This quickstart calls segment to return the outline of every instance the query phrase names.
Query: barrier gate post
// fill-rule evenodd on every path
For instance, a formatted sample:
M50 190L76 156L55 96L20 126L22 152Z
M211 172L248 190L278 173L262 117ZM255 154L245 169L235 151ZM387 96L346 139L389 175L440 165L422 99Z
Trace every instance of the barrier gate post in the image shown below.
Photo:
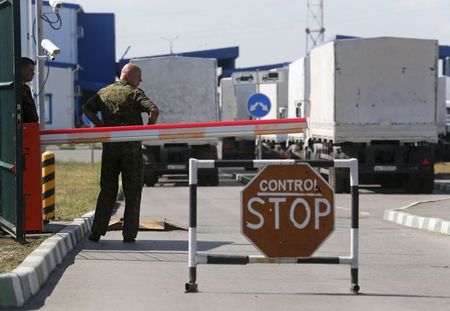
M359 222L359 194L358 163L357 159L333 160L235 160L199 160L190 158L189 163L189 186L190 190L189 205L189 225L188 258L189 280L185 285L185 289L186 293L198 292L197 275L197 265L202 264L238 264L243 265L255 263L271 263L318 264L345 264L350 266L351 285L350 289L354 294L358 294L360 289L358 281ZM237 167L252 168L259 168L269 164L295 164L298 163L307 163L313 167L325 167L350 168L351 202L351 209L350 254L347 256L325 257L313 257L271 258L260 255L236 256L214 254L210 255L206 253L197 253L197 169L202 168Z

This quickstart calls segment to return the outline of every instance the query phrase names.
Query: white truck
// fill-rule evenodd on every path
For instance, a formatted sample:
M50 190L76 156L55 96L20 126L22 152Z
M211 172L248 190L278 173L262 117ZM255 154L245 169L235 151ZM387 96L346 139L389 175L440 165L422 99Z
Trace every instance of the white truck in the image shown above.
M267 115L260 119L282 119L288 117L288 105L289 67L282 67L270 70L268 73L277 74L277 77L276 81L270 81L270 83L264 83L259 85L259 92L266 95L270 99L271 105L271 109ZM274 134L270 135L262 135L261 137L263 150L262 157L265 158L280 158L284 157L284 151L287 139L288 139L288 134Z
M219 110L217 88L217 60L213 59L173 56L153 58L137 58L130 60L141 67L143 77L140 86L160 109L158 124L169 124L219 121ZM143 141L144 167L144 183L148 186L154 186L159 177L165 174L188 174L188 158L193 157L200 159L217 159L217 149L220 139L210 138L199 140L186 141L168 140L160 142L148 141ZM200 169L198 176L198 182L199 186L206 185L217 186L219 181L217 168L215 169Z
M270 100L271 104L271 108L268 114L260 119L274 119L287 117L288 89L288 67L267 70L255 71L238 71L232 74L232 78L225 78L221 79L219 89L222 120L248 120L253 118L247 110L247 103L249 98L256 93L261 93L267 96ZM255 144L255 137L228 137L223 139L222 159L253 159L259 153ZM280 158L281 154L279 148L280 144L285 144L288 135L282 134L275 134L273 135L263 135L258 138L262 140L262 145L263 149L262 158Z
M256 92L256 86L250 73L244 73L233 74L231 78L222 78L219 87L220 100L221 118L222 121L232 121L247 120L251 119L246 107L247 99ZM222 141L222 159L226 160L245 159L255 159L255 138L252 136L247 137L243 136L241 137L225 137Z
M295 144L297 153L291 152L292 157L300 156L310 159L338 159L356 157L359 161L359 177L361 183L380 184L386 187L403 187L410 193L429 193L433 191L434 177L434 148L437 142L439 128L442 128L438 95L438 45L436 40L429 40L382 37L376 38L343 40L330 42L312 50L309 56L309 86L309 98L303 102L310 105L303 108L308 119L308 128L302 142ZM348 172L340 169L330 169L323 172L337 192L349 191Z
M289 63L288 90L288 118L309 117L310 97L310 87L309 56L306 56ZM303 158L304 156L302 152L305 135L304 133L293 133L288 135L287 141L288 153L292 158Z

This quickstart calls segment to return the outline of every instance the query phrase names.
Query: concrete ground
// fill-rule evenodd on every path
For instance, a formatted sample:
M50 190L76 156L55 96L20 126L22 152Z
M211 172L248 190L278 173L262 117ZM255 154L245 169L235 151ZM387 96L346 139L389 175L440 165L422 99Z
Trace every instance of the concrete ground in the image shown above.
M360 277L361 293L357 297L350 292L350 270L348 266L338 265L260 264L241 266L215 265L198 265L199 293L184 293L184 285L188 278L187 258L188 242L188 231L180 230L163 232L145 231L139 233L137 244L122 244L120 231L108 232L99 244L83 239L54 271L38 293L28 301L22 309L64 310L141 310L146 309L169 310L354 310L421 310L428 308L443 310L449 306L450 271L448 261L450 250L447 236L407 228L381 219L386 207L403 206L417 198L409 195L366 194L360 195ZM198 193L198 251L215 254L246 255L259 253L240 233L239 186L200 187ZM167 219L182 226L187 226L188 212L188 187L162 187L145 188L142 206L142 217ZM336 195L336 230L314 256L331 256L348 255L350 246L350 195ZM430 199L444 199L445 195L435 194Z

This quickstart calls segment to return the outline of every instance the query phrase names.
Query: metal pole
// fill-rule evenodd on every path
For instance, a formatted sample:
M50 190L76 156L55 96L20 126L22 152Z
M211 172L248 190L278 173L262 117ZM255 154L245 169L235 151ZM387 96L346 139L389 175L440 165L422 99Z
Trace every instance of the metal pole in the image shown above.
M262 159L262 148L261 135L258 135L257 140L258 138L258 154L257 159ZM260 91L259 75L259 71L257 68L256 73L256 93L259 93ZM260 120L260 118L257 119Z
M188 257L189 282L185 284L185 289L187 293L194 292L198 292L198 286L196 282L196 271L197 262L196 264L197 248L197 237L196 233L197 227L197 163L198 163L197 159L190 158L189 163L189 186L190 192L189 199L189 216Z
M360 289L358 282L358 264L359 242L359 191L358 168L358 159L351 159L351 164L350 168L351 180L350 179L351 185L352 207L351 226L351 255L352 259L351 270L351 289L353 293L357 294Z
M25 237L25 212L23 186L23 168L24 164L23 143L23 134L22 121L19 115L18 103L21 97L21 87L22 83L20 75L15 75L14 80L15 89L16 111L16 153L15 157L16 165L15 171L16 177L16 233L16 240L23 245L26 242ZM14 1L13 6L13 11L14 47L13 49L15 53L14 60L15 72L20 72L21 68L20 54L21 48L21 40L20 35L21 31L20 12L20 1Z
M34 50L33 45L33 38L34 40L33 33L34 29L33 28L33 12L32 14L33 8L33 0L29 0L27 3L27 13L28 25L27 29L28 33L27 38L27 51L26 55L31 58L33 58L36 53L36 52L33 53ZM22 54L23 56L23 52L22 50Z
M35 31L36 37L36 76L37 86L35 91L37 94L36 103L39 109L39 117L40 129L43 130L45 129L45 101L44 78L44 59L38 56L45 54L42 47L41 48L41 43L43 36L42 11L42 0L36 0L35 5L35 15L36 21L35 23L36 27Z
M95 164L94 163L94 144L92 144L94 143L90 144L91 154L91 165Z

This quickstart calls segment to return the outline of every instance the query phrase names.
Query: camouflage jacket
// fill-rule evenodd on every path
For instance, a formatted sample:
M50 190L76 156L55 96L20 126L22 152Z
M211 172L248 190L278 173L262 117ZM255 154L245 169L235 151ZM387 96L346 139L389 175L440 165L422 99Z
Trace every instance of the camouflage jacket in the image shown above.
M101 118L105 126L136 125L141 125L143 124L141 112L151 113L158 108L146 95L142 89L132 87L124 80L120 80L102 89L95 95L89 99L82 109L94 113L101 112Z
M22 114L23 118L22 122L26 123L33 122L38 122L39 120L36 107L33 98L31 91L28 85L24 84L22 86Z

